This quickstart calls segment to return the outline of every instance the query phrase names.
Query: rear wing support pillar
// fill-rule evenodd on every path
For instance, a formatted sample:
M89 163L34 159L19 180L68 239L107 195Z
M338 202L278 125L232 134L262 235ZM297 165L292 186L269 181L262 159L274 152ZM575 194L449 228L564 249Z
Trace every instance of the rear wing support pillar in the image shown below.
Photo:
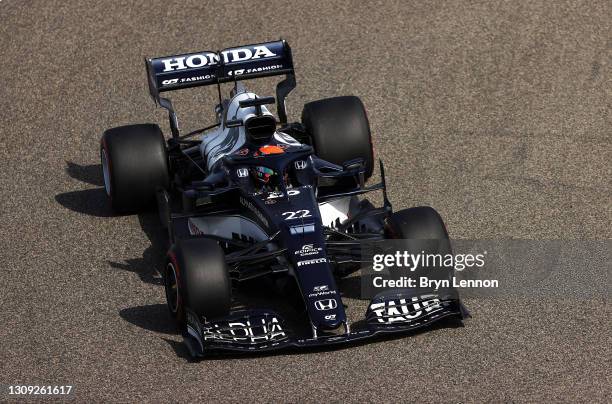
M169 124L171 132L173 138L178 139L179 137L179 133L178 120L171 101L170 99L162 97L158 97L158 102L160 106L168 110L168 114Z
M155 74L152 67L151 60L145 59L145 64L148 81L149 91L152 98L156 104L168 110L168 114L169 124L171 132L173 138L177 139L179 137L179 133L178 120L172 103L170 99L164 97L160 97L159 91L155 79Z
M277 113L281 124L286 124L287 122L286 106L285 101L287 96L296 86L296 82L295 75L291 73L287 74L285 79L277 84L276 90L277 108Z

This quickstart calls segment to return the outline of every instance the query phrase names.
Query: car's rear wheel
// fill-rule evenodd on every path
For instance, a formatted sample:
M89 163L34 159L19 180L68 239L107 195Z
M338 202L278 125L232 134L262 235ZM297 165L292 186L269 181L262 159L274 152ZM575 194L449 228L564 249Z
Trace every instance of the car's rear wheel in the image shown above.
M364 160L366 180L372 175L374 163L372 143L369 123L365 109L360 99L354 96L342 96L315 101L305 104L302 113L302 122L306 131L310 136L316 155L325 160L340 165L349 160L360 158Z
M203 238L180 240L169 251L164 274L164 281L167 303L171 316L177 320L179 328L185 325L186 312L187 308L198 315L209 319L223 316L229 313L231 301L231 284L223 250L215 240Z
M100 154L105 190L112 207L116 212L125 213L136 213L146 208L155 202L156 189L161 188L167 188L169 183L167 152L163 135L159 127L153 124L137 124L109 129L102 135Z

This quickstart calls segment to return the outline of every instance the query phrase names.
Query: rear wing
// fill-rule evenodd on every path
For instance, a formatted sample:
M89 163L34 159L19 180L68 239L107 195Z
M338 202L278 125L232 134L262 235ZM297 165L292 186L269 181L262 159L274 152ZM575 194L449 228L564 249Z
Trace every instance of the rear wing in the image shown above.
M246 79L294 73L291 49L285 40L276 41L230 48L217 52L207 51L146 59L146 65L150 91L153 98L158 98L160 92Z
M286 115L284 101L286 96L295 86L294 70L291 49L285 40L276 41L229 48L217 52L207 51L145 59L149 90L154 101L171 112L171 104L168 99L160 98L161 92L222 83L284 74L288 77L277 85L278 116L281 122L286 122Z

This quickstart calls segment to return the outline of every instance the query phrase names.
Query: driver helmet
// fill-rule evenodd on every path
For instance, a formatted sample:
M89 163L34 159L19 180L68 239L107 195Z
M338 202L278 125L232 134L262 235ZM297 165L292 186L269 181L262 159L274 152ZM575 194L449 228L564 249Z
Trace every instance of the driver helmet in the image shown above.
M255 166L253 172L254 170L254 175L259 181L265 183L263 184L268 184L273 176L276 174L275 171L267 167L261 166Z

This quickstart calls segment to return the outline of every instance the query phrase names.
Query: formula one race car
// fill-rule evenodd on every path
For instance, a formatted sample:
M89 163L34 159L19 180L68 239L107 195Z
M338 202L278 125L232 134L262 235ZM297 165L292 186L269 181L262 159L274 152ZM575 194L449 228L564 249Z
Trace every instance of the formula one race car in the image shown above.
M196 357L218 350L261 351L290 347L345 343L386 333L411 331L446 317L463 319L466 313L458 298L408 289L384 291L373 297L362 320L354 322L347 318L342 292L337 286L340 279L360 270L364 262L361 252L364 244L392 239L432 239L440 241L434 249L449 248L447 232L439 214L432 208L420 207L393 212L387 196L382 161L380 165L381 183L366 186L375 166L369 125L362 101L351 95L310 102L303 107L301 123L287 123L285 98L296 85L291 50L284 40L213 51L145 59L150 93L156 103L169 111L170 138L166 141L158 125L140 124L108 129L101 138L101 159L106 193L115 212L138 213L157 202L161 221L169 236L169 248L163 276L169 310L179 325L191 354ZM216 84L219 97L214 125L181 135L171 100L160 97L160 92ZM286 75L276 88L276 97L260 97L244 88L243 80L276 75ZM263 301L251 308L237 297L253 289L263 290ZM377 208L362 195L374 191L382 192L383 206ZM289 304L293 314L286 314L272 305L274 295ZM222 99L222 83L233 83L229 99ZM276 104L277 119L267 108L268 104Z

